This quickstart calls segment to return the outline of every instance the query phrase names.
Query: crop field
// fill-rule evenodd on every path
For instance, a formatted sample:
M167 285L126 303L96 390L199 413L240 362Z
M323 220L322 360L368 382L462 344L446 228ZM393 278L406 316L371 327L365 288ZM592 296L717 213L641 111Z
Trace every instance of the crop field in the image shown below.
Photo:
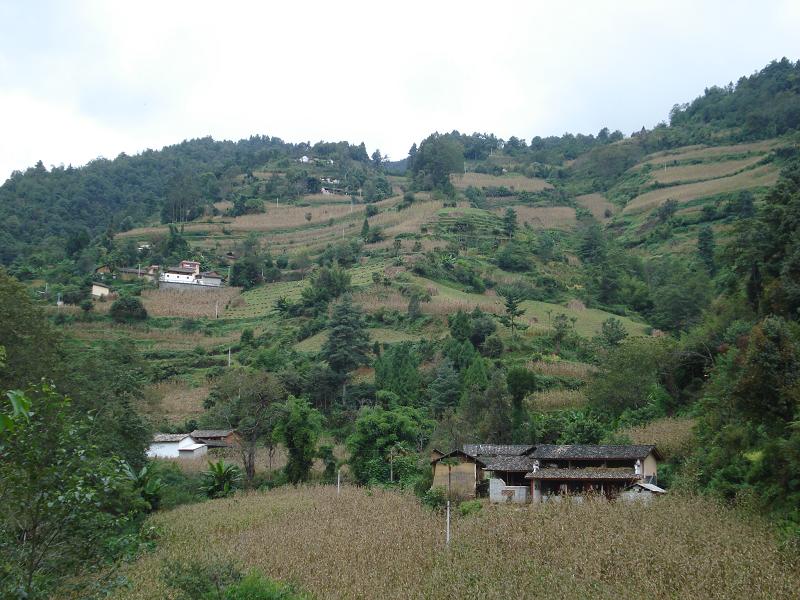
M303 196L302 201L312 204L350 204L352 200L350 196L345 194L327 194L322 193L318 194L311 194Z
M587 399L583 391L569 389L556 388L534 393L527 397L527 403L530 409L543 412L572 409L579 409L585 406Z
M558 360L539 360L526 363L526 368L541 374L551 376L566 377L586 381L596 372L596 368L586 363Z
M682 203L712 195L744 189L749 189L772 185L778 180L778 171L773 165L765 165L756 168L744 171L735 175L706 181L663 188L644 193L631 200L624 209L623 213L636 213L654 208L671 198Z
M420 340L422 336L385 328L371 328L367 330L371 342L390 343L395 343L405 341L416 341ZM299 351L313 353L319 352L329 335L329 331L323 331L296 344L295 343L294 348Z
M469 172L465 174L452 175L451 179L454 185L458 189L465 189L470 186L481 188L498 187L505 187L517 191L523 191L534 192L541 191L552 186L543 179L526 177L522 175L509 175L497 176L486 174Z
M642 164L651 164L655 166L663 165L665 161L668 165L673 161L704 160L715 160L725 156L741 154L752 154L763 155L780 144L780 140L773 139L758 142L719 146L688 146L669 151L655 153L649 156Z
M267 315L274 307L275 303L279 298L284 297L288 300L295 301L301 297L302 291L309 284L307 280L268 283L247 291L242 294L239 302L234 302L225 314L225 318L253 318ZM385 263L381 261L374 261L364 265L360 265L348 270L351 277L351 284L356 288L372 284L372 274L376 272L381 273L385 267Z
M172 424L178 424L192 418L197 418L204 413L203 402L208 395L210 389L206 386L191 386L181 379L172 379L149 385L145 390L144 399L140 406L141 412L155 421L165 421Z
M597 193L581 195L576 198L576 202L585 209L589 210L598 221L602 221L608 218L606 215L607 210L611 215L618 210L616 206L605 198L602 194Z
M601 310L588 308L584 309L571 308L554 304L536 301L525 301L520 306L526 310L525 316L531 324L531 330L548 331L552 328L552 319L559 314L564 314L576 318L575 327L576 332L585 337L591 337L600 334L602 322L611 317L617 318L623 325L630 335L644 335L647 326L624 317L616 316Z
M220 316L225 316L225 310L234 304L241 292L241 288L224 286L217 289L206 288L181 290L173 289L164 289L146 290L142 292L141 299L149 315L156 316L198 318L205 317L215 318L217 308Z
M576 222L575 208L563 206L543 207L515 206L514 209L517 213L519 225L527 223L532 229L557 229L568 230L575 226ZM496 209L498 214L504 213L505 209Z
M219 345L228 344L239 337L237 333L220 336L211 336L196 332L187 332L172 328L164 329L152 327L111 324L105 320L100 322L76 322L62 326L73 337L87 341L129 339L135 342L139 347L167 350L192 350L198 347L209 349Z
M231 498L184 506L152 516L148 522L160 533L156 549L123 566L119 574L130 582L116 589L110 597L121 600L177 599L176 592L165 585L163 574L171 560L201 566L230 560L243 570L257 568L269 577L292 584L319 599L371 598L392 599L529 598L592 599L674 599L678 598L778 600L796 598L800 583L800 567L796 557L781 551L773 533L758 519L747 520L713 500L674 493L647 504L610 502L603 499L516 507L486 506L476 514L453 517L451 545L445 546L443 514L423 508L413 496L396 492L345 486L338 496L335 486L286 487L270 491L242 493Z
M681 417L665 417L640 426L622 430L620 433L629 437L633 444L656 444L664 456L668 458L678 455L686 455L692 448L695 442L695 437L693 429L696 423L694 419Z
M670 184L680 182L689 182L709 180L732 175L756 163L761 159L760 155L755 157L717 162L707 162L696 164L686 164L674 166L667 165L667 169L659 168L652 170L649 177L654 181L665 184Z

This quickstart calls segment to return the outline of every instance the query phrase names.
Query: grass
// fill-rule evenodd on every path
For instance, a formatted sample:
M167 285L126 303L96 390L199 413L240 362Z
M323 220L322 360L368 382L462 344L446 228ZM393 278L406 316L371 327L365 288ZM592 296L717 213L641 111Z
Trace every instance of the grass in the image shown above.
M524 301L521 306L525 309L527 318L533 331L550 331L552 320L556 315L561 313L577 319L575 323L575 331L582 336L591 337L600 333L602 322L613 316L620 321L630 335L645 335L646 325L633 321L628 318L614 315L598 309L578 309L537 301Z
M653 190L640 195L629 202L622 212L627 214L640 212L654 208L669 199L673 199L681 203L712 195L744 189L750 189L774 184L778 178L778 170L772 165L765 165L729 176L695 183L674 186Z
M695 420L690 418L676 417L666 417L638 427L634 427L622 430L618 433L628 436L634 444L656 444L658 448L666 458L686 455L692 448L695 442L695 437L693 429L695 425Z
M129 585L117 589L111 597L121 600L176 598L165 586L161 574L168 561L207 563L230 560L243 569L257 568L271 578L292 583L318 598L431 599L533 597L616 599L620 598L795 599L800 581L797 559L782 553L768 527L757 520L744 521L740 515L709 499L673 494L650 503L610 503L604 500L511 507L487 507L477 515L453 517L451 546L445 547L443 515L423 508L414 497L395 492L345 486L339 496L334 486L290 488L240 494L232 498L185 506L153 516L148 523L161 533L156 549L121 569Z
M418 341L423 336L406 333L385 328L372 328L367 330L370 337L370 342L391 343L395 343L403 341ZM299 351L314 353L319 352L329 335L329 331L323 331L319 333L295 344L294 348Z
M515 206L514 209L517 214L519 224L523 224L527 223L532 229L557 229L568 230L575 226L576 222L575 208L563 206L543 207ZM503 214L506 209L497 209L497 214Z
M197 418L204 413L203 403L209 392L209 388L205 386L192 387L182 380L178 379L172 379L149 385L145 391L145 401L141 407L141 412L145 415L156 421L162 420L174 424L181 423L191 418Z
M116 340L122 338L129 338L141 346L169 350L192 350L198 346L208 349L218 345L227 344L239 339L239 333L233 333L221 336L211 336L198 332L188 332L173 328L169 329L151 328L145 325L141 326L114 324L106 321L99 322L75 322L64 326L64 330L71 335L79 339L91 341L96 340Z
M699 181L719 178L732 175L745 168L753 165L760 160L760 156L741 159L716 162L671 166L668 164L667 169L659 168L655 169L650 173L651 179L657 182L667 184L688 181Z
M465 174L452 175L451 179L454 185L458 189L465 189L470 186L481 188L494 187L505 187L517 191L537 192L552 187L545 180L537 178L531 178L520 175L509 175L497 176L479 173L470 172Z
M607 220L606 211L609 211L611 215L618 210L616 206L605 198L602 194L596 193L582 195L576 198L577 203L584 208L590 211L595 218L600 221Z
M227 307L233 304L241 292L241 288L231 287L221 287L217 289L210 288L181 290L167 289L146 290L142 292L141 299L149 315L156 316L197 318L206 317L214 318L216 309L219 308L219 315L223 316Z
M661 152L650 155L642 164L650 164L663 167L664 162L695 160L715 160L729 155L755 153L763 155L780 143L777 139L757 142L731 145L706 147L701 145L684 147L669 151Z

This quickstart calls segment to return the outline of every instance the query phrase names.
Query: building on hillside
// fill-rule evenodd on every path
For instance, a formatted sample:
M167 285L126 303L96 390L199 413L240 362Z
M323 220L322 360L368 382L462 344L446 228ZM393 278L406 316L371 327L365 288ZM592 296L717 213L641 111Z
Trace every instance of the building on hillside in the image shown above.
M199 262L193 261L181 261L180 265L175 267L168 267L162 270L159 279L159 287L173 289L195 289L220 287L223 282L223 277L215 271L209 271L201 272L201 266Z
M627 488L620 494L620 498L627 501L641 501L646 502L652 500L654 497L666 494L666 490L663 489L652 483L636 482Z
M205 444L210 447L235 447L239 444L240 440L238 433L233 429L220 429L216 430L193 430L190 435L197 441Z
M148 457L155 458L188 458L201 456L207 453L208 447L188 433L170 434L160 433L155 435L146 453Z
M450 458L450 462L463 462L465 466L460 467L459 494L465 497L479 496L487 492L492 502L512 502L517 503L547 501L567 495L601 494L609 498L616 498L636 484L644 484L647 491L654 495L660 492L646 486L657 486L657 464L661 457L654 445L515 445L466 444L462 450L444 454L437 451L431 460L434 471L434 486L442 485L442 474L447 471L440 464L444 458ZM475 473L475 479L468 482L467 473ZM456 469L451 463L450 470Z
M103 264L95 268L94 273L98 275L103 275L110 274L112 271L111 267L107 264Z
M113 292L112 288L108 285L100 282L93 282L92 285L91 295L95 298L105 298L110 296Z
M155 282L158 275L159 266L155 265L150 265L150 266L131 268L119 268L117 271L121 280L130 280L143 279L148 281Z
M483 474L484 462L460 450L455 450L446 454L434 449L431 454L431 463L433 470L433 488L440 487L449 492L451 498L468 499L475 498L478 493L477 482L484 480Z

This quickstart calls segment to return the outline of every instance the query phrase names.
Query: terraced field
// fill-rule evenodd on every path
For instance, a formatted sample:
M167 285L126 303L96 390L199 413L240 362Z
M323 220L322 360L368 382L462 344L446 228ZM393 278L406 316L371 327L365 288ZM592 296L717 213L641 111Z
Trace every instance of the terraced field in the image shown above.
M670 198L682 203L697 199L722 193L745 189L752 189L771 185L777 182L779 171L774 165L766 165L743 171L735 175L689 184L672 186L647 192L638 196L629 202L623 210L624 214L634 214L655 208Z
M590 211L597 220L602 221L609 218L605 213L612 214L617 210L617 206L607 200L602 194L596 193L578 196L576 199L577 204Z
M372 328L368 330L371 342L390 343L395 343L403 341L417 341L422 339L422 335L414 334L383 328ZM299 351L313 353L319 352L329 335L329 331L323 331L296 344L295 343L294 348Z
M708 180L733 175L742 170L753 165L763 158L760 156L752 156L754 157L716 162L705 162L697 164L685 164L674 166L668 165L666 169L659 168L652 171L650 175L651 179L659 183L670 184L681 182L691 182Z
M575 226L576 222L576 213L574 208L565 206L538 207L520 206L514 207L520 224L527 224L533 229L555 229L568 230ZM496 209L498 214L504 213L506 209Z
M481 188L500 187L505 187L517 191L525 191L532 192L541 191L552 186L543 179L526 177L522 175L508 175L496 176L487 174L468 172L470 173L451 175L451 181L456 188L462 190L470 186Z
M295 301L301 297L302 291L309 283L305 280L296 281L269 283L245 292L240 296L239 301L232 304L231 308L226 311L225 317L237 319L261 317L268 315L279 298L284 297L288 300ZM357 288L372 284L372 274L376 272L382 273L385 266L385 261L374 261L365 265L361 265L349 270L352 285Z

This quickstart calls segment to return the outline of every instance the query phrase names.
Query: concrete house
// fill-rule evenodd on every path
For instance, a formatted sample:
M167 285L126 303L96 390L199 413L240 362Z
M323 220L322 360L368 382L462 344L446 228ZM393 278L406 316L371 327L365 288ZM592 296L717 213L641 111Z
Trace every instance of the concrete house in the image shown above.
M206 455L208 447L187 433L171 434L166 434L163 433L154 435L153 439L146 453L149 458L190 458Z
M661 457L654 445L514 445L466 444L462 450L444 454L437 451L431 461L434 471L434 486L446 487L446 467L440 463L446 458L459 461L458 492L461 497L488 496L493 503L518 503L548 501L567 495L601 494L609 498L619 497L625 492L625 498L642 493L653 495L665 492L657 486L657 464ZM469 473L474 473L475 480L468 481Z
M221 275L214 271L201 272L201 266L199 262L193 261L181 261L180 265L175 267L168 267L162 270L159 280L159 286L163 288L186 290L221 286L223 279Z
M104 298L110 296L113 292L111 287L103 283L97 282L93 282L92 285L91 295L95 298Z

